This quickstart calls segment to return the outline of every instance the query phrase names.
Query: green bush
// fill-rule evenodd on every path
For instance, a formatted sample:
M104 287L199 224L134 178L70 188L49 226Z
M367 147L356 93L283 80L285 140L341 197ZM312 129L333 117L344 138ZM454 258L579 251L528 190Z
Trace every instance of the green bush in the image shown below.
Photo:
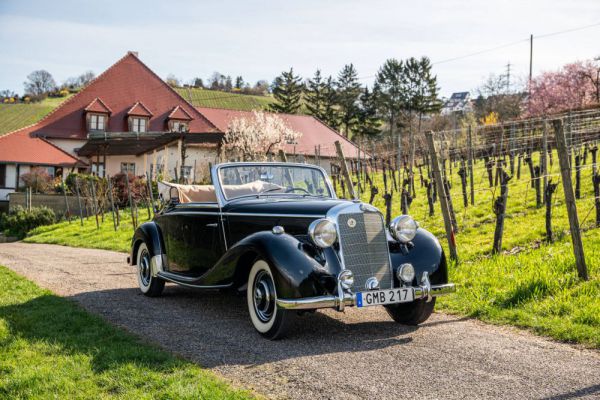
M33 207L31 210L27 210L20 206L15 206L9 213L0 215L0 232L4 232L8 236L15 236L21 239L24 238L29 231L39 226L48 225L55 223L56 219L55 213L50 209L46 207Z

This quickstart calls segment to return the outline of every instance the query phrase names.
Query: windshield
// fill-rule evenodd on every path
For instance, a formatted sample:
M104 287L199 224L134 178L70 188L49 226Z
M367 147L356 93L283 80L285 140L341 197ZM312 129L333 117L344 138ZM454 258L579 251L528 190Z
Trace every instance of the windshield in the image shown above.
M224 166L219 169L219 180L226 200L249 196L276 196L286 195L290 196L321 197L331 198L332 195L323 172L319 169L295 165L247 164L249 165L240 165Z

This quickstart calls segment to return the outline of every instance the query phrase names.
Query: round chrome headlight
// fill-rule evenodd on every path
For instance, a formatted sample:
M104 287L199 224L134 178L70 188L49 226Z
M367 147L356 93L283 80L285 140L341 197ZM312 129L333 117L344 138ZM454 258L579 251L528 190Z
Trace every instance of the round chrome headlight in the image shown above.
M413 265L409 263L404 263L399 266L397 270L397 276L400 281L407 283L411 283L413 280L415 276L415 271Z
M403 243L410 242L416 235L418 224L410 216L406 215L402 215L395 218L391 221L389 228L391 235L397 240Z
M311 223L308 229L308 233L314 244L322 248L326 248L332 246L337 239L337 235L335 223L327 219L318 219Z

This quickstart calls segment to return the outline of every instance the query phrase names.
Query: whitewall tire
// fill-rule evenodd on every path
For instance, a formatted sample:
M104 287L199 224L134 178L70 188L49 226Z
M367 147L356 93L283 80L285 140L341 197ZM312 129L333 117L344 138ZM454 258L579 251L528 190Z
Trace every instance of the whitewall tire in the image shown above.
M271 268L267 262L261 259L257 259L254 263L249 273L247 289L247 303L251 321L256 330L263 336L269 339L274 340L282 338L285 334L293 316L290 311L278 309L276 304L277 294L272 272Z
M157 277L152 276L151 259L151 255L145 242L142 242L138 247L136 263L137 269L137 277L140 290L144 295L152 297L159 296L162 292L165 285L165 281Z

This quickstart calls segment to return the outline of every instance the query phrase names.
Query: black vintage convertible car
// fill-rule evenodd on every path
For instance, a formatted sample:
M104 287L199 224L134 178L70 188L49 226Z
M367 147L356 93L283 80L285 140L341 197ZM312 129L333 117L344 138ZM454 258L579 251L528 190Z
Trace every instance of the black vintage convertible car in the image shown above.
M382 215L376 208L366 203L337 199L325 170L305 164L266 163L226 163L213 167L211 173L213 185L188 185L162 184L168 190L162 190L166 203L153 220L139 226L132 240L130 264L137 266L139 286L144 295L159 296L163 290L166 281L201 289L230 289L246 294L250 319L258 332L269 339L279 338L284 335L291 319L297 314L322 308L332 308L342 312L347 306L362 307L382 305L396 322L415 325L426 320L433 312L436 296L453 292L456 286L448 282L446 259L438 240L406 214L396 217L386 229Z

